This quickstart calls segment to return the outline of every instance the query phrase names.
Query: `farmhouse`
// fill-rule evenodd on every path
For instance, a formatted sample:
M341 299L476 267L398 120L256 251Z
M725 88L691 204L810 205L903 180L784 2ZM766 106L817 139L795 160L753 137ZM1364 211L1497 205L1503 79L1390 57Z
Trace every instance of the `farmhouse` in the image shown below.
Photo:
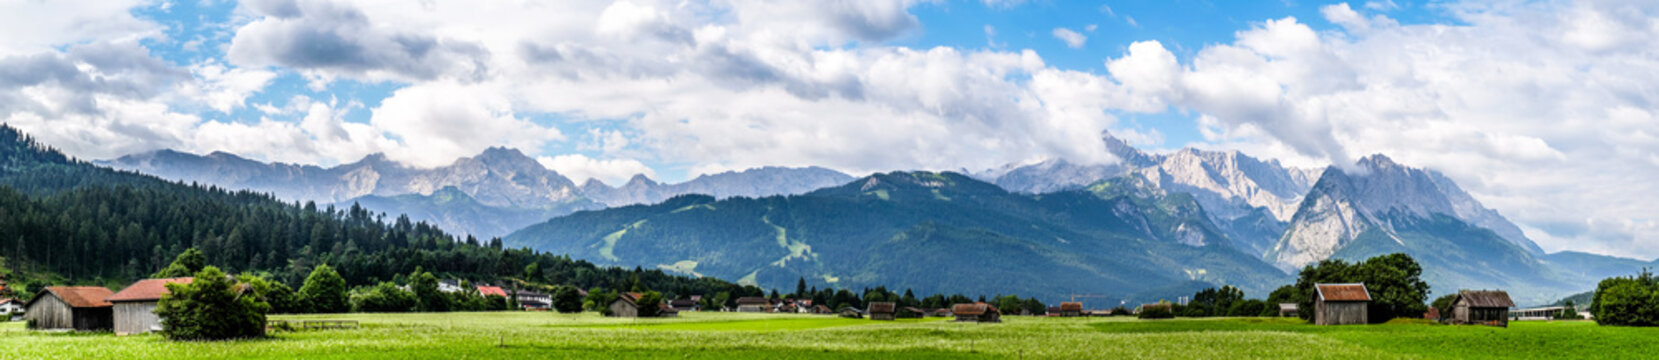
M1429 307L1425 312L1423 316L1424 320L1439 321L1442 319L1442 316L1439 308Z
M928 312L929 316L938 317L952 317L953 315L950 308L941 308L937 309L933 309Z
M957 304L952 307L952 313L956 316L956 321L963 322L1000 322L1000 313L996 307L982 302L968 304Z
M17 314L19 317L25 311L22 303L15 299L8 298L4 299L0 299L0 321L11 321L13 314Z
M476 286L480 296L487 297L492 295L504 297L503 298L507 297L505 290L497 286Z
M1314 296L1314 312L1313 317L1315 325L1330 325L1363 324L1368 323L1368 306L1371 298L1364 284L1359 283L1349 284L1316 284L1316 292Z
M178 278L154 279L141 280L110 296L105 300L113 305L113 330L118 335L136 334L161 330L162 320L159 316L153 313L161 297L169 293L165 285L170 283L189 284L193 282L193 277L182 277Z
M551 295L527 290L519 290L515 292L514 297L521 306L526 309L535 309L540 310L550 308L552 299Z
M1278 303L1280 317L1294 317L1299 316L1298 311L1298 303Z
M771 307L769 300L763 297L741 297L736 301L738 305L737 312L753 312L757 313L764 312L770 312Z
M68 329L85 331L108 330L112 328L112 304L106 301L113 293L109 289L95 286L57 286L48 287L35 296L26 306L26 318L33 321L36 329Z
M872 302L868 304L868 312L872 320L895 320L896 304L893 302Z
M1516 306L1505 291L1478 291L1462 290L1454 299L1451 306L1452 318L1452 324L1476 324L1507 327L1509 315L1509 308Z
M1057 310L1060 317L1073 317L1082 316L1083 306L1081 302L1062 302Z

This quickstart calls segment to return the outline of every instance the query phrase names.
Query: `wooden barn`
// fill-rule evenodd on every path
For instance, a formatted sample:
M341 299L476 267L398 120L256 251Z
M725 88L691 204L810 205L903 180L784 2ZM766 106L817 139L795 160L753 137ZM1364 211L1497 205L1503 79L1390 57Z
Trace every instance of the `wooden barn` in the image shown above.
M1316 292L1314 296L1313 320L1316 325L1368 324L1368 306L1371 298L1364 284L1360 283L1349 284L1316 284Z
M118 335L136 334L161 330L162 320L159 316L153 313L161 297L169 292L165 285L169 283L189 284L193 282L193 277L181 277L179 278L155 279L141 280L110 296L105 300L113 305L113 330Z
M1075 317L1083 315L1083 306L1081 302L1062 302L1057 310L1060 317Z
M104 300L114 294L109 289L95 286L58 286L48 287L35 296L26 306L26 318L34 322L35 329L49 330L60 329L87 331L110 330L112 326L112 304Z
M609 306L611 312L610 316L617 317L639 317L639 306L637 301L644 294L632 292L620 294Z
M896 303L892 302L872 302L868 304L867 311L871 320L894 320L897 309Z
M896 316L899 318L923 318L927 315L927 310L915 307L902 307Z
M1294 317L1299 316L1298 310L1299 305L1296 303L1278 303L1280 317Z
M771 312L771 305L769 300L764 297L741 297L735 302L738 304L737 311L740 312Z
M1451 306L1452 324L1474 324L1507 327L1509 315L1509 308L1516 306L1506 292L1497 290L1489 291L1478 291L1462 290L1454 299Z
M955 316L957 322L1000 322L1000 313L996 307L982 302L967 304L957 304L952 307L952 312Z

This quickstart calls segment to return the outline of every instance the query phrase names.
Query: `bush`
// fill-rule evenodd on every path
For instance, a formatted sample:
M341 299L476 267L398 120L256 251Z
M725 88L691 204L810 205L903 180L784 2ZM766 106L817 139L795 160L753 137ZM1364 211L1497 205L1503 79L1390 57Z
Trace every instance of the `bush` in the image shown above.
M1621 277L1605 279L1598 284L1590 310L1598 324L1622 326L1659 326L1659 280L1645 269L1635 277Z
M662 297L660 293L655 291L647 291L640 296L635 303L639 306L638 317L656 317L660 315L660 306L662 303Z
M1167 319L1174 318L1175 316L1170 306L1166 304L1163 306L1144 306L1137 315L1138 318L1143 319Z
M169 292L160 299L154 313L163 319L161 335L174 340L215 340L260 337L265 335L266 314L270 305L256 300L248 286L240 286L215 267L208 266L195 275L195 280L188 284L173 283L165 284Z
M301 298L308 303L310 312L319 313L338 313L347 312L350 306L347 287L343 278L330 266L323 264L314 269L306 279L299 292Z
M557 311L561 313L574 313L581 312L583 308L583 299L576 287L570 286L558 286L552 294L553 300L552 307Z
M413 293L405 290L390 282L381 282L377 286L364 289L352 295L351 300L352 310L360 312L405 312L412 311L416 306L417 301Z

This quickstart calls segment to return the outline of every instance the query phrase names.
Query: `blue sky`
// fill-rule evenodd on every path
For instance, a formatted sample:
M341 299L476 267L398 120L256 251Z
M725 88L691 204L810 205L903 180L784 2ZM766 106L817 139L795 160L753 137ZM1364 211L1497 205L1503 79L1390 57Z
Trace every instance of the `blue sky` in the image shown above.
M1112 163L1099 135L1105 131L1155 152L1189 147L1237 151L1299 167L1343 166L1377 152L1408 165L1440 171L1516 223L1545 248L1659 255L1659 202L1633 200L1659 196L1659 166L1659 56L1659 3L1638 0L1390 1L1195 1L891 0L803 1L733 0L571 0L543 3L379 0L109 1L0 2L0 119L76 156L98 160L165 148L198 153L225 151L264 161L335 165L378 153L412 166L440 166L495 146L517 148L567 177L619 183L638 173L671 183L704 174L763 166L822 166L854 174L898 170L974 170L1049 160Z

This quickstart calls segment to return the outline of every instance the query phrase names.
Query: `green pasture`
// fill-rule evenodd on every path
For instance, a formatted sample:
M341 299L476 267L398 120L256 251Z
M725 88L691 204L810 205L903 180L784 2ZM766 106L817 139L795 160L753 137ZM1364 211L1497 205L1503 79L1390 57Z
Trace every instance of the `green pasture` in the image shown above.
M1378 325L1321 327L1290 320L1263 318L1183 319L1147 321L1125 318L1038 318L1010 316L1001 324L958 323L942 319L883 321L789 314L688 313L673 319L608 319L591 313L568 315L540 312L476 313L303 315L271 317L286 320L357 320L363 325L359 329L274 332L270 338L227 342L171 342L154 335L119 337L105 333L56 333L27 331L18 323L0 323L0 359L150 359L291 358L323 359L494 358L617 358L708 359L740 357L772 359L965 358L1029 359L1160 358L1208 359L1292 358L1297 359L1650 358L1659 353L1659 328L1600 327L1590 322L1516 322L1509 328L1432 325L1408 322Z

